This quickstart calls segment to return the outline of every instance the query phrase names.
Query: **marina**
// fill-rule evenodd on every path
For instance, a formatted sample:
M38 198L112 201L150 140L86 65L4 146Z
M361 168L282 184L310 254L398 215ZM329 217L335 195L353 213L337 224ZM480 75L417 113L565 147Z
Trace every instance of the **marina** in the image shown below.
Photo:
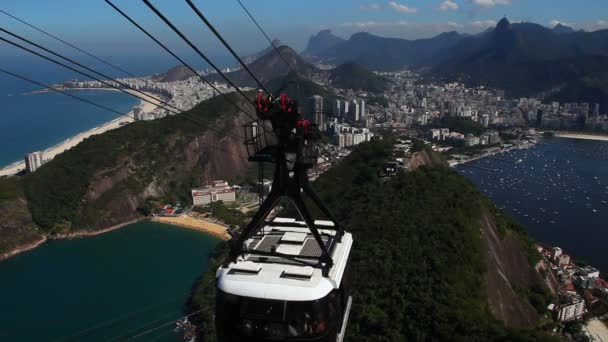
M532 238L542 243L565 246L576 257L603 270L608 270L608 264L602 244L608 237L608 228L605 223L608 219L608 143L599 141L553 138L543 140L533 148L510 151L501 155L500 160L495 157L478 159L466 164L458 165L457 170L472 181L500 208L513 215L515 219L527 227ZM503 160L518 161L508 163Z

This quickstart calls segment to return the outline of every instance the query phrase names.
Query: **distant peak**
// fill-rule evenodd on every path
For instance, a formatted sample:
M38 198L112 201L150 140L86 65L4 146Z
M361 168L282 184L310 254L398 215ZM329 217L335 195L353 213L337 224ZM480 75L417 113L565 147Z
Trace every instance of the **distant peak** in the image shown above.
M455 31L447 31L449 32L444 32L438 35L437 37L447 37L460 36L461 34L459 32Z
M370 33L366 32L360 32L353 34L350 38L350 40L362 39L370 37L376 37Z
M277 49L282 53L289 53L298 54L292 48L287 45L283 45L285 44L277 46Z
M509 20L505 17L499 21L496 28L498 29L496 30L504 30L509 29L511 24Z
M572 33L576 31L571 27L566 25L564 25L561 23L557 23L557 24L553 29L555 32L560 33Z

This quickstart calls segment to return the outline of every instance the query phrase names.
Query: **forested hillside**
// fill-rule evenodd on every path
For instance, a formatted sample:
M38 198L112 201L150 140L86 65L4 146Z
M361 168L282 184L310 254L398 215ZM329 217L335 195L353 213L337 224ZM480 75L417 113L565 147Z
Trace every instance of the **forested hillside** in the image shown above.
M19 194L23 194L34 222L46 233L61 234L101 229L142 217L137 211L150 196L166 200L188 202L190 189L216 177L235 178L245 172L247 164L241 140L232 138L228 134L241 134L241 126L246 120L243 114L237 115L237 111L221 96L203 102L188 113L190 120L181 115L150 121L140 121L87 139L75 147L61 154L35 172L17 181L8 203L20 201ZM254 109L245 100L233 94L231 98L243 108ZM206 126L200 124L200 120L219 128L222 132L213 131Z
M339 166L332 169L318 179L314 185L327 204L353 235L355 242L352 261L354 303L347 337L347 341L394 341L453 340L484 341L493 340L528 341L543 340L548 338L530 329L519 330L507 326L493 316L488 304L485 275L487 270L485 244L481 231L481 219L484 214L494 213L489 203L470 182L445 166L422 167L413 172L403 173L384 181L378 178L378 171L391 152L391 141L363 143ZM194 310L213 305L214 269L210 269L194 290L190 308ZM213 341L213 315L209 312L198 319L200 331L206 341ZM527 254L526 244L522 242L518 247L519 255ZM512 226L501 224L504 234L521 234L507 231Z
M330 71L330 78L332 85L338 88L346 89L361 90L374 93L381 93L387 89L388 80L380 76L375 74L370 70L364 66L353 62L347 62Z

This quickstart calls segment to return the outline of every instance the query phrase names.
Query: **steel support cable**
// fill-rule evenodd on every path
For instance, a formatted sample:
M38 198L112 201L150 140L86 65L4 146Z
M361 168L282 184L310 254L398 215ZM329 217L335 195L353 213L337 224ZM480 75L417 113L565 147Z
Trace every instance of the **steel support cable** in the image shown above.
M270 96L272 95L271 93L262 83L249 68L247 65L232 48L230 45L215 28L212 24L202 13L194 4L191 0L185 0L188 4L197 15L214 34L237 60L246 71L254 80L262 90Z
M129 72L117 66L94 55L56 36L50 33L49 32L38 27L5 11L0 9L0 12L38 31L62 43L71 47L76 50L89 56L125 74L135 78L136 76Z
M240 0L236 0L246 13L253 22L265 37L266 39L281 58L296 75L297 73L295 69L291 64L278 49L278 48L262 28L257 21L250 12L244 5Z
M30 40L0 27L0 31L10 35L37 48L76 65L90 72L92 72L104 78L112 81L119 84L124 87L130 89L155 100L156 101L179 111L182 110L154 96L149 95L144 92L134 88L123 82L117 80L111 77L97 71L69 58L64 56Z
M209 306L202 309L193 312L189 314L170 321L144 331L135 335L129 336L128 337L122 336L115 338L109 339L112 340L122 341L125 340L133 340L148 334L175 323L185 318L188 318L195 315L213 308L216 306Z
M255 104L253 103L253 99L248 98L246 94L224 74L212 61L181 32L174 24L155 7L151 4L149 0L143 0L144 3L167 25L185 42L202 58L221 76L240 94L251 103L251 105L255 107Z
M247 111L243 109L225 94L220 91L210 82L201 75L192 67L181 58L178 56L150 33L140 25L136 22L128 15L109 0L104 1L143 33L151 39L173 57L192 72L200 79L207 84L219 94L223 96L239 111L241 111L251 119L257 120L252 116Z
M90 335L97 330L104 328L111 327L117 324L122 323L127 320L152 310L160 305L171 304L182 301L183 302L184 295L179 295L181 296L176 296L166 301L154 303L145 307L141 307L136 310L122 314L117 317L114 317L105 321L100 322L96 324L74 333L68 336L64 336L56 338L51 342L64 341L73 341L82 340L86 336Z
M47 56L41 54L28 48L4 38L0 36L0 41L3 41L7 43L44 59L89 78L93 79L111 88L116 89L153 105L160 107L175 114L183 114L183 111L178 112L171 110L140 96L136 95L96 77L83 72L76 69L70 66L53 59ZM208 128L212 129L216 129L215 128L203 122L199 122L199 124L204 125ZM227 135L231 135L235 136L234 133L230 133L218 131ZM236 135L236 139L240 139L238 140L245 139L241 136ZM145 96L149 97L148 95Z
M53 87L48 85L43 84L36 81L20 75L16 74L4 69L0 68L0 72L2 72L25 81L29 82L50 90L60 93L78 100L98 107L108 111L110 111L120 115L121 116L126 116L131 117L129 113L124 113L99 104L95 103L91 101L69 93Z
M169 110L163 106L160 106L158 103L161 103L177 110L183 113L181 109L161 100L160 98L150 95L144 92L134 88L123 82L117 80L84 65L78 62L64 56L40 45L19 35L16 34L2 28L0 28L0 31L10 35L20 40L67 61L76 65L86 70L117 83L124 87L141 94L148 98L152 99L159 102L155 105L167 110ZM174 113L176 111L171 111ZM229 133L223 132L229 134Z
M78 100L98 107L115 113L121 115L118 117L129 117L135 119L135 118L132 114L119 112L108 107L98 104L94 102L69 93L56 88L36 81L21 75L16 74L7 70L0 68L0 72L3 72L7 74L20 79L37 85L56 92L60 93ZM216 145L202 144L209 146L213 149L217 149L237 157L240 158L242 157L231 152L220 148ZM201 125L201 123L192 120L187 117L183 117L190 120L197 124Z

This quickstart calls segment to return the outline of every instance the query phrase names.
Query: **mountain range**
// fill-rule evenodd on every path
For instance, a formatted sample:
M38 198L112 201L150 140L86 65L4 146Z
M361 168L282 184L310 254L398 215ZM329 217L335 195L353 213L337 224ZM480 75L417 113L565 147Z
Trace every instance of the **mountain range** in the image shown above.
M431 76L463 81L470 85L484 85L505 89L508 96L530 96L552 89L568 89L554 93L553 99L573 101L599 102L603 108L608 108L608 36L608 29L592 32L576 31L570 27L558 23L553 29L532 23L511 23L504 17L495 27L476 35L468 35L455 32L446 32L432 38L415 40L379 37L365 32L355 33L347 40L334 36L330 31L323 31L312 37L302 54L307 61L337 64L353 61L375 70L392 71L404 68L425 68ZM572 93L578 94L573 98Z
M258 53L256 57L248 66L252 73L264 84L276 81L294 73L301 79L320 81L322 83L330 83L339 88L361 90L376 93L384 91L386 87L386 80L372 72L369 68L361 64L353 62L347 62L333 69L327 70L320 69L308 62L289 46L279 46L276 50L271 46ZM225 74L239 86L257 87L258 85L245 69L241 69ZM210 75L210 79L221 81L222 79L218 74Z

